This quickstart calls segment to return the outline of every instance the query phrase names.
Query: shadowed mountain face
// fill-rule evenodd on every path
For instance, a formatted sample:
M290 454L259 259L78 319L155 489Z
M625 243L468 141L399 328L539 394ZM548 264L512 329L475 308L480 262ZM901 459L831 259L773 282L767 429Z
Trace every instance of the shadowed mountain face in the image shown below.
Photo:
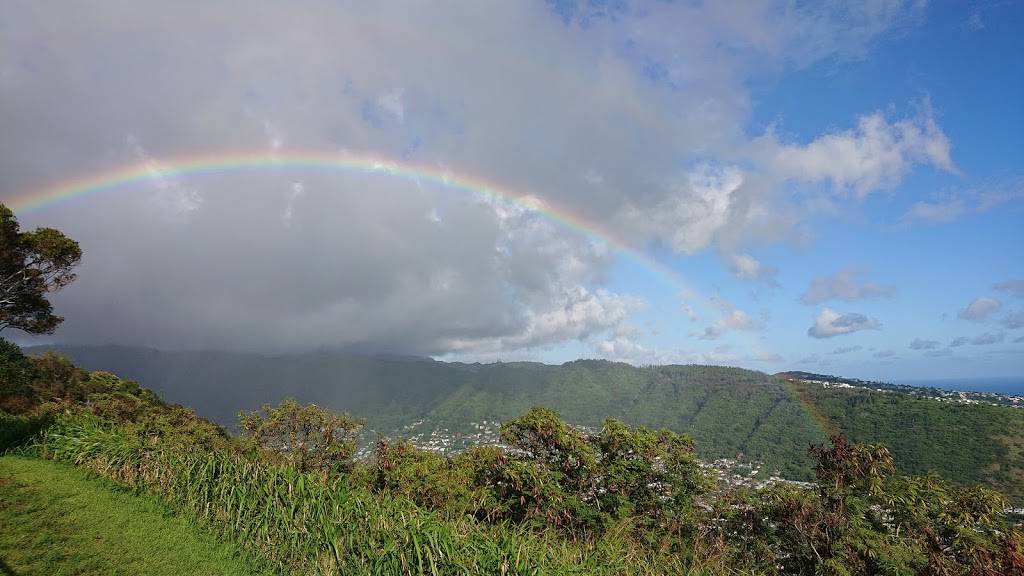
M461 364L411 357L372 356L322 352L282 356L212 352L170 352L128 347L64 347L58 349L86 369L109 371L137 381L170 401L194 408L199 414L231 427L239 412L291 397L367 418L370 427L384 434L395 434L402 426L420 420L455 431L466 430L473 422L509 420L536 405L551 407L576 424L598 427L607 416L633 423L690 432L704 458L743 458L765 462L767 471L795 478L808 478L811 472L806 447L824 440L824 433L779 379L758 372L713 366L666 366L641 368L607 361L577 361L556 366L534 363Z

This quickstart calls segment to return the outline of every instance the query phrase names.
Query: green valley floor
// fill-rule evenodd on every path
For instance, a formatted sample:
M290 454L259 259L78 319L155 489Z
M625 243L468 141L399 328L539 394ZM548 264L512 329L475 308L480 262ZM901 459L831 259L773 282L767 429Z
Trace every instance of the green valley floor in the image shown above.
M4 455L0 460L0 575L172 575L193 574L216 575L252 574L261 572L231 546L219 542L213 534L188 523L151 498L136 496L71 466L50 461Z

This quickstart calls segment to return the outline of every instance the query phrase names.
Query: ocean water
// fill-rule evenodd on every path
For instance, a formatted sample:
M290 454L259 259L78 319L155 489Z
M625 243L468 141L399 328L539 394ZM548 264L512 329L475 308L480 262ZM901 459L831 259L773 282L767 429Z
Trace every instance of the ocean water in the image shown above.
M991 392L1024 396L1024 377L1002 377L1000 378L956 378L900 381L897 383L920 387L933 387L954 390L982 392Z

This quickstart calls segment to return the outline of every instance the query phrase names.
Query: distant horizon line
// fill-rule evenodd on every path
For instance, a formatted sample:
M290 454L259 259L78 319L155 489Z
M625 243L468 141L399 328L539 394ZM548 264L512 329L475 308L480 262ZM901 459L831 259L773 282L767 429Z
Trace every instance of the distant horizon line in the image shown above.
M921 378L898 378L878 379L810 371L805 369L787 368L771 372L764 370L753 369L733 364L714 364L694 362L654 363L637 363L600 357L579 357L559 362L522 359L497 359L489 361L446 360L437 358L428 354L360 350L356 348L328 347L273 352L253 349L207 348L164 348L148 345L138 345L114 343L91 344L79 343L69 343L27 344L14 342L24 349L97 348L119 348L167 353L199 354L204 353L211 353L273 357L292 357L315 354L332 354L354 356L385 358L403 358L451 364L478 364L485 365L496 364L529 363L550 366L557 366L580 361L601 361L625 364L637 367L700 366L712 366L738 368L772 375L790 372L800 372L880 383L893 384L928 383L945 382L1012 381L1024 384L1024 374L1007 376L973 376Z

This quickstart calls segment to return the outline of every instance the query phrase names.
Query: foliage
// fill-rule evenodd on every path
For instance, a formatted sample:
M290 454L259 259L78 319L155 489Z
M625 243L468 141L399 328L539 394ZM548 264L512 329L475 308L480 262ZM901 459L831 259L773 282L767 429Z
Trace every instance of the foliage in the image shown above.
M509 448L479 447L449 458L414 447L410 442L379 441L373 463L375 491L404 495L422 506L451 514L462 514L488 521L505 521L545 528L556 528L578 538L602 534L626 521L649 537L677 536L692 519L693 497L709 489L710 481L699 467L691 440L675 433L630 427L610 418L599 434L587 434L566 424L554 411L538 407L502 426L502 438Z
M0 338L0 392L0 411L5 411L13 413L22 413L31 409L33 396L31 388L34 371L31 361L23 354L18 346L11 342Z
M38 450L46 457L75 463L135 489L158 494L179 510L203 521L240 545L275 563L283 572L299 574L608 574L678 574L686 571L676 559L631 546L619 537L579 542L503 524L482 523L465 516L449 520L434 512L419 507L404 497L386 492L375 494L340 478L316 473L302 473L289 465L269 462L238 452L188 450L183 447L150 446L93 416L62 416L42 439Z
M600 506L614 517L638 516L645 519L649 527L657 526L673 534L683 528L682 522L690 520L694 498L709 489L712 483L709 477L700 469L692 439L665 429L656 431L640 427L631 427L609 418L595 440L601 455L600 466L600 487L597 493Z
M13 328L36 334L49 334L62 322L62 318L53 314L52 307L46 297L48 293L58 290L71 283L76 278L72 271L82 257L78 244L52 228L41 228L26 232L20 232L18 222L11 210L0 203L0 331L6 328Z
M499 458L504 458L503 451L492 460L478 457L490 449L482 448L464 453L454 458L447 458L434 452L417 448L408 441L393 442L381 439L377 444L371 469L372 477L369 484L375 492L399 495L408 499L423 507L444 513L450 517L464 514L486 517L494 510L495 504L493 493L490 489L492 476L483 473L483 467Z
M192 411L181 406L168 404L150 390L106 372L91 372L78 368L65 357L52 353L35 358L26 357L12 344L0 339L0 373L17 373L18 378L0 388L0 413L5 412L0 438L0 450L15 446L46 425L54 415L66 411L85 412L130 426L137 434L153 439L172 439L206 447L226 445L228 436L222 428L194 415Z
M357 447L356 440L363 425L362 421L347 415L339 415L315 405L301 405L292 399L286 399L278 406L264 405L260 412L242 412L239 416L243 439L270 455L293 465L301 472L316 470L325 472L347 468Z
M402 492L411 485L443 494L446 487L432 484L456 478L475 483L465 472L487 468L446 462L446 458L388 446L389 453L399 453L405 464L385 466L384 470L425 470L424 476L402 474L369 490L349 477L300 472L290 465L270 462L235 451L191 450L180 444L153 444L92 415L61 416L44 436L38 449L43 456L79 464L135 489L159 494L181 511L195 517L289 573L394 574L674 574L698 571L803 574L1001 574L1021 563L1021 537L1001 519L1001 498L984 488L959 489L933 479L894 477L884 449L848 445L838 437L831 448L816 450L819 476L830 481L812 489L785 485L708 500L708 509L695 515L692 533L667 534L662 540L644 539L646 533L620 529L588 534L549 531L535 518L519 526L491 518L431 510L445 501L428 498L415 503ZM500 463L502 459L485 457L480 462Z
M934 476L908 477L895 475L890 453L882 446L850 445L842 436L834 436L831 446L811 449L817 461L816 472L819 481L813 490L780 485L756 492L724 498L722 505L732 510L720 516L718 538L730 536L749 545L735 548L736 561L771 572L775 566L783 574L857 575L862 574L1006 574L1021 559L1020 534L1007 526L1004 510L1006 503L1001 495L983 487L956 487Z
M52 415L46 414L29 416L21 415L12 415L0 410L0 454L20 447L32 441L34 437L52 424Z
M699 467L691 439L667 430L654 431L641 427L632 427L608 418L599 433L590 435L568 425L552 410L534 407L524 415L502 425L502 440L513 448L513 452L499 461L490 480L502 511L496 515L520 521L533 518L541 519L547 524L583 534L600 533L628 518L637 528L644 528L653 536L678 535L691 520L693 499L711 486L711 482Z

